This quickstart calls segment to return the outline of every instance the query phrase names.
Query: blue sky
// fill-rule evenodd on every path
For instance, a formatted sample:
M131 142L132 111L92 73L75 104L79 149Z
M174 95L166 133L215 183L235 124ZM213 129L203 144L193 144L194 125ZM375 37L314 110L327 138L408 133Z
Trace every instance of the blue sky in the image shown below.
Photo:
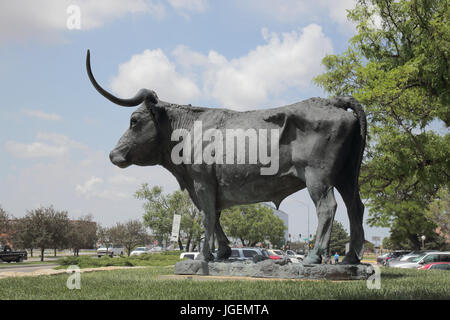
M313 96L327 96L322 90L312 84L312 78L323 71L320 61L326 54L343 52L347 47L347 41L355 33L355 26L346 20L346 10L354 6L354 0L331 1L273 0L219 1L197 0L107 0L93 1L46 0L32 1L20 0L0 3L0 62L2 97L0 104L0 205L14 216L23 216L27 210L51 204L75 217L89 213L103 225L142 217L141 202L131 196L143 182L163 186L166 192L178 189L177 181L161 167L132 167L122 170L110 164L108 154L129 124L129 116L133 110L113 105L98 94L89 83L85 69L86 50L90 48L93 71L99 82L119 96L129 97L143 87L155 90L162 100L186 104L242 110L274 107L303 100ZM311 234L317 225L314 206L306 191L301 191L284 200L280 208L291 216L289 230L293 235L307 234L307 209L298 200L309 206ZM66 11L71 4L80 8L81 29L67 29L67 20L74 15ZM348 228L348 220L342 200L338 197L338 210L335 218ZM387 230L366 228L366 238L389 235Z

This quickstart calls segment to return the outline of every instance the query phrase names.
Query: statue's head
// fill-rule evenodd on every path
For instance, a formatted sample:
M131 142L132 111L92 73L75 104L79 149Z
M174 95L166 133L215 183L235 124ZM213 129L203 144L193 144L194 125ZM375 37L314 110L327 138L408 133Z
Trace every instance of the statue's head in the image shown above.
M90 53L88 49L86 63L87 72L91 82L98 92L109 100L118 105L125 107L134 107L143 104L131 115L130 126L119 140L116 146L110 153L110 159L112 163L121 168L125 168L133 164L141 166L147 166L159 164L161 160L161 147L159 129L159 117L157 112L159 100L155 92L147 89L141 89L132 99L123 99L116 97L102 88L95 79L92 73L90 63Z

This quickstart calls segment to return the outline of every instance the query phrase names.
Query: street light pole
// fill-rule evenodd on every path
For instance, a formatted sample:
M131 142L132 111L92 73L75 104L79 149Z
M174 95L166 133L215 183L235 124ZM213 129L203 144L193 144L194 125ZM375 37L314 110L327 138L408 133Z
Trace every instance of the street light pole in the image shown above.
M292 199L295 201L305 206L306 206L308 214L308 218L307 222L308 226L307 225L308 230L307 228L308 232L307 234L308 240L308 245L309 243L310 237L309 220L309 206L303 202L299 200L295 199ZM308 247L308 252L309 250L309 245Z

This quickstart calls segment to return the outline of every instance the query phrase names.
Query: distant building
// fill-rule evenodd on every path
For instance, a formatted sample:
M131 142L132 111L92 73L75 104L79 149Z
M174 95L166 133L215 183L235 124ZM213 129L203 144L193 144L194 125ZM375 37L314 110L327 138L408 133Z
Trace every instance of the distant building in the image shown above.
M268 203L261 203L265 206L268 207L273 210L274 214L280 218L284 223L286 227L285 236L286 243L289 239L289 230L288 232L289 224L289 217L287 213L281 210L275 208L272 204Z

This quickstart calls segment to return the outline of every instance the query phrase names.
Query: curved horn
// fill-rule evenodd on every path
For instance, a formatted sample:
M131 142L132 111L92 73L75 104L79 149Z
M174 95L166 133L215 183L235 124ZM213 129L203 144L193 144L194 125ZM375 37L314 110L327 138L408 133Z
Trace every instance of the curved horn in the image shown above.
M152 103L157 103L155 96L156 95L149 90L145 89L141 89L133 98L129 99L122 99L115 96L105 90L98 84L93 75L90 64L90 50L87 51L86 64L87 72L90 80L92 84L99 93L112 102L121 106L128 107L132 107L136 106L140 104L148 98L149 98Z

